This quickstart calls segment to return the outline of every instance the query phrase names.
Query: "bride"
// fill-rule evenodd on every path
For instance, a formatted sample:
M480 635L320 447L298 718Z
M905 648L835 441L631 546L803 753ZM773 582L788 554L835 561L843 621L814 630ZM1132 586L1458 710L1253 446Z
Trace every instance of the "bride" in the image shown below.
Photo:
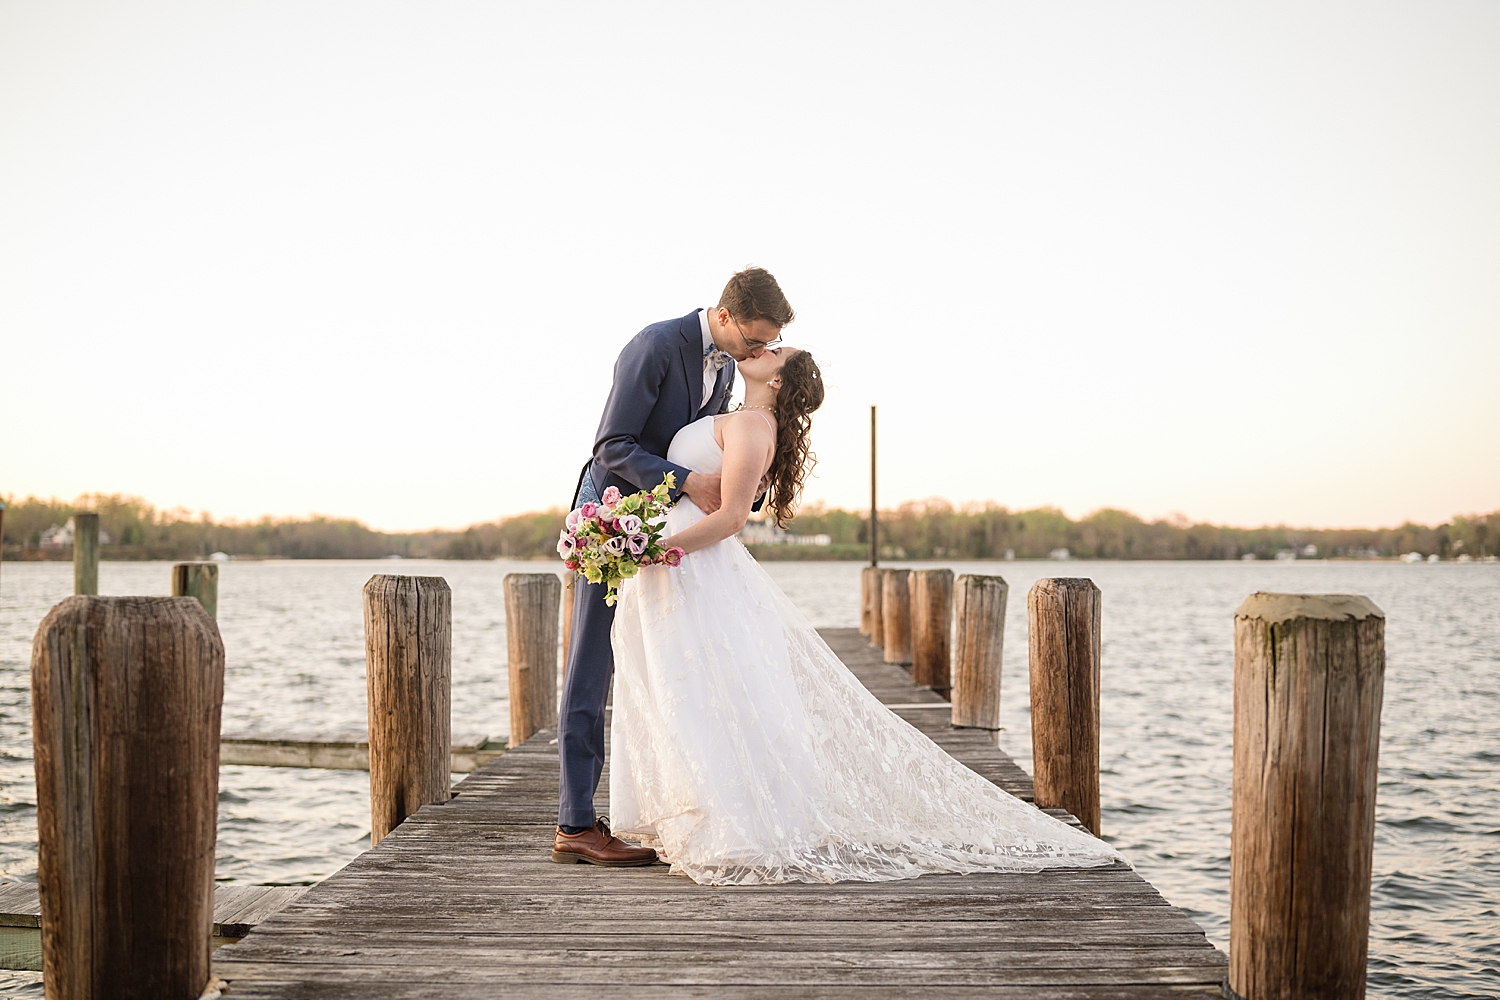
M612 632L615 662L610 801L615 833L642 839L678 871L705 885L894 880L938 872L1029 872L1045 868L1098 866L1122 860L1109 846L1010 795L961 764L877 701L845 666L734 536L744 524L763 478L770 483L767 503L778 524L789 520L810 464L810 416L823 402L824 386L811 354L782 346L738 364L747 386L741 409L688 424L673 438L667 460L697 472L722 474L722 507L707 516L685 495L667 516L665 542L689 553L677 567L652 566L622 584Z

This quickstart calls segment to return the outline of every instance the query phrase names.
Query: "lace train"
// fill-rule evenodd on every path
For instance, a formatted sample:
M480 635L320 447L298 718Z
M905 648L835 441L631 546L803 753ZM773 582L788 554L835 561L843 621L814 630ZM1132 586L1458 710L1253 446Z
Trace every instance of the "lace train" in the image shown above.
M651 567L621 587L613 634L616 668L611 744L610 805L615 833L643 838L679 871L701 883L742 885L789 882L885 881L938 872L1034 871L1046 868L1101 866L1122 860L1108 845L1023 803L959 763L871 695L735 538L688 555L678 568ZM680 531L704 515L686 499L668 515L668 533Z

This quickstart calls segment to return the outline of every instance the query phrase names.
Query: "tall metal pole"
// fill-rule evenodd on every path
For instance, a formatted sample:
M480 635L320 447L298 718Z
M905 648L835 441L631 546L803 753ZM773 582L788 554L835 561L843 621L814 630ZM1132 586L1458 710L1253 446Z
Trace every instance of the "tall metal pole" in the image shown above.
M870 410L870 526L869 530L870 550L870 566L878 566L878 522L876 488L876 406L872 404Z

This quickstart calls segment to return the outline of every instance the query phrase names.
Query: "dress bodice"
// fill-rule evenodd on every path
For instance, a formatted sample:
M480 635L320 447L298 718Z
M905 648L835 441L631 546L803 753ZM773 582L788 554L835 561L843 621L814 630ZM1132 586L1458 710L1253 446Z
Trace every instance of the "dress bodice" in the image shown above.
M715 475L722 474L723 452L715 437L715 416L707 415L683 427L672 439L666 457L668 461L699 473Z

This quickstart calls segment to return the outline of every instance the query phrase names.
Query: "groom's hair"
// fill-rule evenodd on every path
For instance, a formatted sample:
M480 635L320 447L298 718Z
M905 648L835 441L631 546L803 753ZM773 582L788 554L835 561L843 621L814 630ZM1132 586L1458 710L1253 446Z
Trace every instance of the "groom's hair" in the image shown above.
M795 319L795 313L772 274L763 268L749 266L731 276L722 293L717 307L727 308L736 319L746 323L761 319L767 320L779 328L783 328Z

